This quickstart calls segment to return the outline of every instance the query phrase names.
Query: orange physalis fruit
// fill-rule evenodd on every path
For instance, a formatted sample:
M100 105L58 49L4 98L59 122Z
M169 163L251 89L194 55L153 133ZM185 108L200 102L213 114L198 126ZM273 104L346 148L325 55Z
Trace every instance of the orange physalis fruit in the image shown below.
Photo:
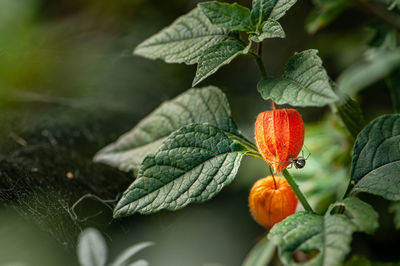
M295 212L298 200L295 194L288 183L285 178L268 176L257 181L253 186L249 195L249 208L254 219L262 226L269 230L275 224L281 221Z
M304 125L301 117L297 110L293 109L275 109L277 110L266 111L259 114L255 124L255 137L258 149L265 161L273 167L275 173L283 171L287 166L291 164L293 159L299 154L302 149L304 141Z

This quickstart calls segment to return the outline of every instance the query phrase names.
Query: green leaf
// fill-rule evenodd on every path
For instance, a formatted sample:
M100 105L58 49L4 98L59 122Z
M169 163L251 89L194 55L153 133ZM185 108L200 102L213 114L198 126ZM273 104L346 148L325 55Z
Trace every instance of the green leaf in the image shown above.
M300 265L294 261L293 255L298 252L304 253L309 257L309 261L301 265L331 265L329 266L341 265L346 256L349 252L353 232L361 231L362 232L373 233L378 226L378 215L370 205L356 198L352 197L339 202L332 204L329 208L325 216L321 216L304 211L295 213L273 227L268 235L269 239L278 245L280 256L284 264L291 265ZM335 214L339 209L343 210L342 214Z
M199 89L190 89L173 99L164 103L151 113L130 131L121 136L117 141L107 146L98 152L94 158L94 162L101 162L118 168L124 171L137 170L145 157L149 154L157 150L168 135L185 125L193 123L207 123L218 127L227 132L234 134L238 134L238 130L231 117L230 107L225 95L221 90L214 86L210 86Z
M397 33L396 29L386 24L382 23L375 23L368 26L374 31L374 35L372 39L369 41L369 46L384 49L395 49L397 45Z
M351 6L351 2L346 0L329 0L325 1L321 1L321 4L317 1L315 9L311 11L307 18L305 26L307 31L312 34L325 27L337 18L340 14Z
M91 228L86 228L80 235L78 244L77 251L79 262L81 266L103 266L106 264L107 254L107 247L104 239L101 234L97 229Z
M110 265L111 266L122 266L127 264L132 257L142 250L150 246L154 245L154 243L150 242L144 242L136 244L125 250L120 254L118 256Z
M339 102L336 106L337 106L337 112L344 124L346 128L354 139L356 139L359 132L364 128L365 124L365 122L362 111L358 102L348 97L344 97L344 99Z
M308 50L298 53L291 57L287 65L283 76L279 78L275 78L267 77L262 79L257 86L258 90L264 99L272 99L279 104L289 104L295 106L323 106L333 102L338 99L333 91L327 74L324 68L323 68L321 59L317 55L318 50Z
M268 20L264 22L261 28L261 32L259 33L253 34L249 36L249 39L256 42L261 42L266 39L269 38L285 38L285 33L280 23L275 20L271 19L268 19Z
M259 241L253 248L248 255L242 265L243 266L264 266L269 265L272 259L275 252L276 246L270 241L269 241L267 237L265 237Z
M216 72L221 67L228 64L239 55L247 53L249 49L251 44L246 47L239 42L234 40L226 40L207 49L201 57L198 63L197 71L193 83L193 87L208 77Z
M388 10L393 10L396 6L399 10L400 8L400 0L385 0L385 1L388 6Z
M383 78L396 68L400 66L400 49L390 50L375 49L371 49L369 54L367 58L351 66L342 73L337 79L338 91L343 94L347 94L351 96L355 94L362 89Z
M143 56L150 59L162 59L168 63L178 63L195 64L206 49L216 44L228 39L234 39L233 37L227 29L213 25L203 13L199 7L197 7L187 14L180 17L169 26L165 28L155 35L152 36L137 46L133 54Z
M366 126L358 136L354 146L351 174L351 180L347 192L355 193L360 192L366 192L384 197L389 200L400 200L400 115L385 115L376 119Z
M390 212L394 214L394 220L395 228L398 230L400 230L400 203L399 201L397 202L391 202L389 209Z
M262 25L260 24L268 19L278 20L285 15L288 10L295 4L297 0L253 0L252 4L253 8L251 12L251 20L254 25Z
M206 2L198 4L205 15L209 19L212 24L227 28L227 29L235 31L240 31L251 32L255 30L255 28L250 22L250 10L247 8L236 3L231 4L216 1Z
M155 154L147 156L141 166L138 177L124 193L113 212L115 217L131 215L137 212L145 214L156 212L162 209L177 210L191 203L203 202L218 194L221 189L232 181L236 174L245 150L243 146L238 144L225 135L224 131L214 126L207 124L191 124L180 129L169 136Z

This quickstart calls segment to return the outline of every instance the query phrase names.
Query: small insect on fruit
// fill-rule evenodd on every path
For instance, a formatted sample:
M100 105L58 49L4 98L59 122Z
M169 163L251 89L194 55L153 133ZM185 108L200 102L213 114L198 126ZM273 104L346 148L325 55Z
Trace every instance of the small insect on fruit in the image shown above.
M257 181L253 186L249 195L249 208L254 219L261 225L267 229L271 229L274 224L276 224L295 212L298 200L295 194L288 183L285 178L277 176L268 176Z
M305 166L308 156L304 158L304 152L300 157L298 155L302 149L304 142L304 123L298 111L294 109L274 109L276 110L267 111L260 113L257 118L255 125L255 137L258 149L265 161L273 167L275 173L281 172L290 165L298 169Z
M305 167L304 166L306 165L306 160L309 158L310 154L310 153L306 156L308 157L304 157L304 153L302 150L302 155L294 158L291 157L289 160L291 163L291 165L294 165L296 169L300 169Z

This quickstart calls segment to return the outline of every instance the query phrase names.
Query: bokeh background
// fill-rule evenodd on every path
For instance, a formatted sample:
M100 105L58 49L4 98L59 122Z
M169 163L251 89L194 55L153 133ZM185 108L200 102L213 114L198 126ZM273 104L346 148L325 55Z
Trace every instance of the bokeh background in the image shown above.
M109 258L113 258L122 250L140 241L153 241L155 245L140 253L136 258L144 258L152 265L168 266L203 265L240 265L251 248L266 232L252 220L248 210L247 197L252 184L258 179L268 174L266 164L256 158L244 158L238 177L215 198L203 204L195 204L175 212L163 211L153 215L136 215L119 220L112 220L112 207L115 201L133 180L134 176L100 164L92 163L92 157L97 151L131 128L162 102L172 98L190 88L196 67L149 60L131 55L135 46L196 6L197 0L0 0L0 265L77 265L76 242L80 231L89 226L99 229L105 236L110 249ZM264 47L264 59L269 75L280 75L288 59L295 52L310 48L319 49L325 67L333 80L347 67L362 56L373 33L368 27L371 16L357 9L351 9L345 12L330 26L312 35L305 32L304 23L313 6L310 1L302 0L297 3L281 21L288 38L266 40ZM305 119L307 135L306 144L311 155L304 170L293 173L309 196L315 208L322 212L330 201L343 194L348 181L349 153L352 141L328 108L304 108L299 110ZM199 87L211 84L218 86L226 93L231 105L234 118L245 135L253 139L253 124L258 113L269 108L268 102L262 100L256 89L260 74L252 58L242 56L202 83ZM378 198L368 197L380 214L381 229L373 236L355 235L352 252L380 261L400 260L395 252L400 235L393 229L392 216L384 211L388 203ZM383 82L372 85L358 96L367 121L392 110L388 91ZM250 8L251 1L236 1Z

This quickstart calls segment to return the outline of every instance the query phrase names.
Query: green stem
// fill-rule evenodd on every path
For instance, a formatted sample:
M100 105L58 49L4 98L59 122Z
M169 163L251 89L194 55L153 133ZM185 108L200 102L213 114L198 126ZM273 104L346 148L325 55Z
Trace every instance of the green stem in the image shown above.
M267 74L262 58L262 43L259 43L258 45L256 59L257 64L260 71L263 77L266 77L267 75Z
M289 172L285 169L283 172L284 177L285 177L292 189L295 193L297 197L302 204L305 210L315 213L311 207L295 181Z

